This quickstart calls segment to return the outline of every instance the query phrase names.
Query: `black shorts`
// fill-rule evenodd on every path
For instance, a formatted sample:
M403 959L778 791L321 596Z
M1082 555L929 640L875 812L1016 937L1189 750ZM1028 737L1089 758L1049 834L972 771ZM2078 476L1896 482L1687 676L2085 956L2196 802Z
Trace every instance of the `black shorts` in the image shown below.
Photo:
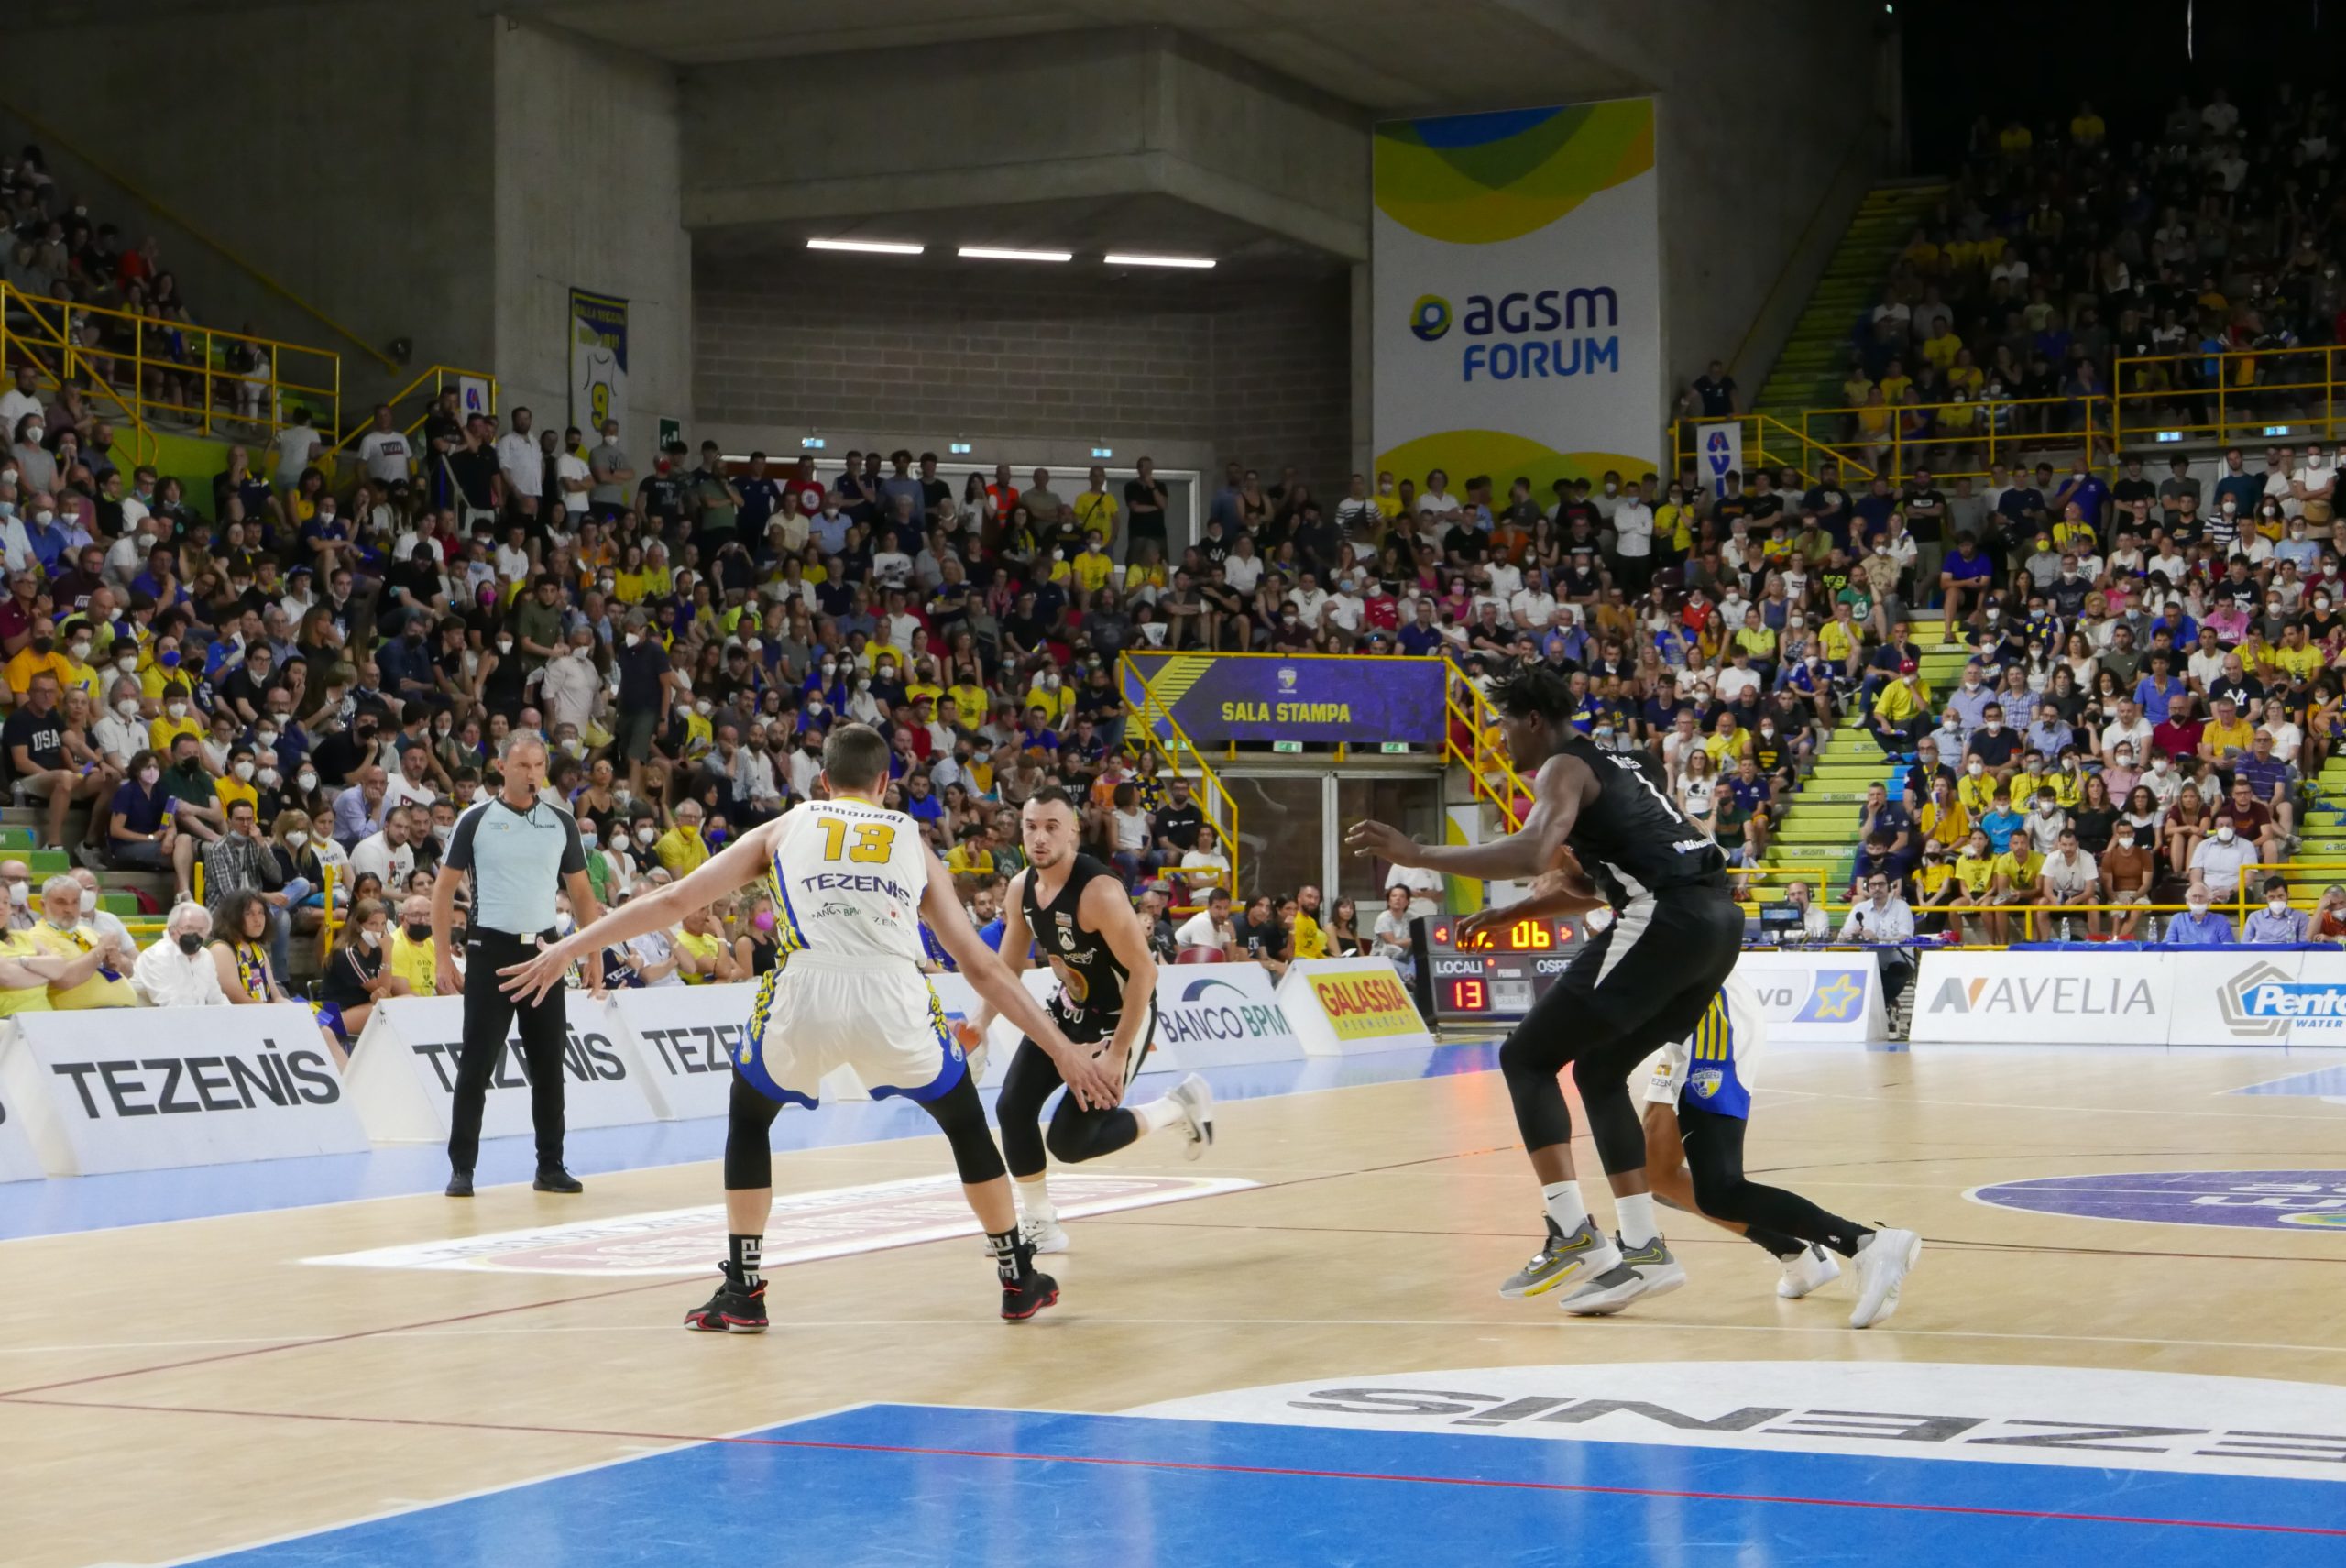
M1112 1042L1119 1022L1119 1014L1087 1012L1069 1016L1055 1007L1048 1010L1052 1019L1074 1045L1094 1045L1103 1050ZM1159 1017L1153 995L1147 1002L1147 1016L1124 1069L1124 1087L1129 1089L1152 1048ZM1029 1038L1022 1036L1021 1048L1042 1049Z
M1745 927L1744 912L1723 889L1694 888L1647 895L1633 900L1583 949L1518 1027L1518 1035L1544 1060L1552 1056L1558 1066L1598 1052L1629 1056L1621 1065L1625 1073L1641 1056L1688 1036L1706 1012L1739 956Z

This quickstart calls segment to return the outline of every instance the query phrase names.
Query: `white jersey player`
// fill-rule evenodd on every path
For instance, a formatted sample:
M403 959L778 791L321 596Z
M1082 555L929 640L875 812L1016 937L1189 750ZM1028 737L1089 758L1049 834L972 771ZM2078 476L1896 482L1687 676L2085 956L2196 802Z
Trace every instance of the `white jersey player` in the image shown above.
M829 795L751 830L685 878L637 898L504 972L507 991L528 998L558 984L574 958L660 928L748 883L769 878L776 893L782 962L763 979L737 1047L725 1159L730 1253L716 1296L686 1317L688 1328L755 1332L766 1327L761 1244L773 1197L769 1127L783 1104L815 1105L819 1080L837 1067L850 1068L876 1098L897 1095L922 1104L949 1139L967 1198L984 1228L1003 1287L1002 1316L1022 1321L1057 1301L1057 1283L1033 1268L1033 1248L1020 1238L1012 1190L962 1050L920 965L923 919L981 996L1051 1057L1080 1103L1114 1107L1124 1085L1084 1047L1075 1047L973 928L945 868L922 839L916 821L877 802L888 777L889 746L872 728L841 723L827 738L822 779Z

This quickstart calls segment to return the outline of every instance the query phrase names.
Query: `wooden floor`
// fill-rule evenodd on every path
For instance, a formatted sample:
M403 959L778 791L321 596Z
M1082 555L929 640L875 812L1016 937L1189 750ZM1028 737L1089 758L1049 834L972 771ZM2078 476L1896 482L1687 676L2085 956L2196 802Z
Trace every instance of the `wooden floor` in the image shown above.
M2321 1058L2226 1051L2169 1054L1942 1047L1914 1054L1780 1051L1765 1070L1749 1149L1753 1170L1856 1218L1918 1228L1928 1248L1890 1325L1852 1333L1846 1281L1803 1303L1779 1301L1770 1260L1749 1245L1677 1215L1670 1236L1694 1277L1685 1290L1609 1321L1573 1321L1540 1301L1504 1302L1494 1288L1535 1245L1540 1213L1497 1075L1474 1071L1227 1102L1210 1162L1186 1166L1163 1136L1104 1165L1115 1170L1246 1177L1256 1188L1075 1223L1061 1306L1028 1326L996 1321L990 1267L959 1238L778 1268L769 1292L777 1331L759 1339L692 1336L677 1324L709 1280L316 1266L301 1260L407 1243L708 1204L718 1197L714 1163L598 1177L582 1200L499 1187L466 1205L420 1195L19 1240L0 1246L0 1559L16 1568L174 1561L872 1400L1094 1412L1253 1386L1439 1368L1683 1360L1933 1362L2212 1374L2346 1387L2346 1231L2127 1223L1991 1207L1964 1196L1983 1184L2097 1172L2346 1167L2346 1105L2314 1095L2233 1096L2229 1091L2325 1066ZM784 1194L936 1174L948 1168L942 1140L926 1137L781 1155L775 1179Z

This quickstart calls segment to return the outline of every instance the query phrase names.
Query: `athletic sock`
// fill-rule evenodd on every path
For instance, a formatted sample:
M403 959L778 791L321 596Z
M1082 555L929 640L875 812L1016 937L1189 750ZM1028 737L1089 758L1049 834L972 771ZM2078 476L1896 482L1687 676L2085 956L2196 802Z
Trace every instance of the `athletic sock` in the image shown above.
M990 1253L996 1263L999 1279L1005 1288L1014 1288L1022 1282L1030 1266L1031 1253L1022 1254L1018 1230L1014 1228L1003 1233L988 1233L987 1239Z
M1655 1216L1655 1205L1650 1192L1615 1196L1615 1204L1621 1242L1633 1248L1644 1246L1660 1240L1661 1234Z
M1039 1223L1047 1223L1056 1220L1056 1209L1048 1194L1047 1175L1038 1175L1032 1178L1016 1178L1015 1185L1020 1211L1025 1219Z
M1140 1135L1144 1136L1170 1125L1181 1119L1184 1113L1181 1104L1168 1097L1160 1098L1129 1108L1139 1124Z
M1569 1236L1587 1220L1588 1214L1577 1180L1543 1184L1543 1196L1548 1215L1564 1235Z
M1778 1232L1760 1226L1747 1226L1746 1238L1781 1260L1792 1258L1805 1251L1808 1245Z
M1832 1233L1819 1238L1822 1245L1844 1256L1853 1257L1865 1241L1877 1233L1873 1228L1856 1225L1852 1223L1835 1217L1835 1227Z
M740 1287L745 1290L753 1289L762 1283L762 1234L729 1234L729 1256Z

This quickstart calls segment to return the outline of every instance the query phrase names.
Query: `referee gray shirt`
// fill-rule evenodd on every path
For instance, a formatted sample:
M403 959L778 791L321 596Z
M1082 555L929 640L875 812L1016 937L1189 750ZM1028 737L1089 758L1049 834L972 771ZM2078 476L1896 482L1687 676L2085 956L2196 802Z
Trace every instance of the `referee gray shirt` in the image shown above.
M555 925L555 897L565 876L587 869L575 818L566 811L537 799L525 810L510 806L499 795L465 811L456 822L443 864L471 875L474 899L472 925L517 936L542 933Z

